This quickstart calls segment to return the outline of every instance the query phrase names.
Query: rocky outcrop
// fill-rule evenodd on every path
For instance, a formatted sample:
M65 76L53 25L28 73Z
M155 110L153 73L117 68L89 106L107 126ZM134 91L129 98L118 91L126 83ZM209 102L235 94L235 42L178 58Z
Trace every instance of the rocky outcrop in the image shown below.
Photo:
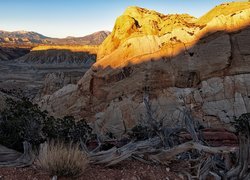
M140 120L145 118L146 110L143 101L143 93L148 92L155 116L159 119L163 119L164 125L169 126L182 125L182 109L187 107L192 110L192 115L199 121L202 126L216 128L231 128L230 123L233 119L243 113L250 112L249 100L250 88L250 62L249 58L250 36L250 3L237 2L219 5L200 19L196 19L188 15L163 15L153 11L135 7L129 7L122 16L118 18L112 32L99 48L97 61L78 83L75 87L66 87L41 100L41 107L56 116L73 115L86 118L93 123L96 130L102 133L111 132L118 137L136 125Z
M41 96L48 95L52 94L58 90L69 84L77 84L77 82L80 78L82 75L82 73L76 73L58 72L54 72L46 74L44 81L44 84L42 89Z

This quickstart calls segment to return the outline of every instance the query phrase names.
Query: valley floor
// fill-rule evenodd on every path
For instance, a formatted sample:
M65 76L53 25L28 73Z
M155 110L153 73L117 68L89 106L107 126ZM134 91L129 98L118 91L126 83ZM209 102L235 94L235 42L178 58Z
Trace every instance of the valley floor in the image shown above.
M157 165L149 165L133 160L128 160L112 167L106 167L98 165L92 165L86 169L85 173L80 177L76 179L83 180L128 180L168 180L166 179L173 180L177 180L182 179L176 174L178 173L171 172L172 169L165 166ZM38 170L33 167L27 168L0 168L0 180L24 180L22 179L29 180L48 180L53 179L49 175L42 172ZM58 178L58 180L64 180L71 179L73 178ZM176 167L173 168L176 169Z
M49 64L21 63L14 61L0 61L0 89L11 90L15 89L16 90L22 90L22 95L33 98L38 95L39 92L43 89L46 79L46 75L54 73L64 73L64 77L60 80L63 82L67 83L62 85L62 86L67 84L68 83L65 82L71 83L76 83L83 75L88 69L82 64ZM60 88L62 87L57 87Z

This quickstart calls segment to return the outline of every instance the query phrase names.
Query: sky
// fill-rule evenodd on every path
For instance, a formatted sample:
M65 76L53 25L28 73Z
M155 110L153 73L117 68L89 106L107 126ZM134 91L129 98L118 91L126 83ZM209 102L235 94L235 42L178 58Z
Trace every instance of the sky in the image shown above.
M199 17L204 14L215 6L231 0L155 0L0 0L0 30L13 31L21 30L37 32L49 37L56 37L61 38L69 36L73 36L80 37L98 31L105 30L112 31L116 18L122 14L128 6L137 6L157 11L166 14L187 13L196 17Z

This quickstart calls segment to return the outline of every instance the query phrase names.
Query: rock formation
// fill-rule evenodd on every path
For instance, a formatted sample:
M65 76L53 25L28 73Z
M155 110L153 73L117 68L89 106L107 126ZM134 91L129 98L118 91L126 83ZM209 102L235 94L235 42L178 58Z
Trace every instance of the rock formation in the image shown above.
M44 81L44 84L42 89L41 96L49 95L52 94L58 90L69 84L77 84L77 82L80 78L83 75L81 74L69 74L62 72L57 72L53 73L54 72L46 74Z
M79 118L83 117L89 120L98 131L104 134L110 132L118 137L136 125L141 119L145 118L146 111L143 101L143 95L147 90L156 118L164 120L164 125L169 126L181 125L182 109L188 106L192 111L192 115L200 121L201 125L208 127L230 127L230 122L234 117L250 111L250 27L250 2L234 2L220 5L198 19L186 14L180 15L166 15L136 7L129 7L117 20L113 31L101 45L97 54L97 61L76 85L64 87L56 92L41 99L40 106L56 116L73 115Z

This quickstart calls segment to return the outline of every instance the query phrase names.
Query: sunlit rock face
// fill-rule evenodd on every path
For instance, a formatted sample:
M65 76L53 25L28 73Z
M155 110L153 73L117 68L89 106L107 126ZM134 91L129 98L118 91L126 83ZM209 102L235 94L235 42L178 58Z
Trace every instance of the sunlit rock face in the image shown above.
M112 32L99 48L97 61L93 66L83 77L76 86L67 86L41 100L41 107L56 116L73 115L79 118L83 117L93 123L94 127L101 133L111 132L118 137L127 132L141 120L145 118L145 107L143 103L143 95L147 86L152 107L158 119L164 119L164 126L174 126L181 123L182 111L184 107L190 108L194 117L199 120L202 125L208 127L230 127L229 123L234 117L250 111L250 27L250 2L224 4L218 6L199 19L186 15L163 15L153 11L135 7L129 7L117 20Z
M136 7L129 7L122 16L118 17L114 28L111 34L102 44L98 52L97 62L95 66L108 67L106 66L117 67L125 66L129 63L140 63L146 61L140 57L140 61L134 58L143 55L153 54L152 57L158 57L165 56L169 57L174 56L196 44L200 39L219 31L228 31L226 32L234 31L245 26L249 25L250 20L249 19L249 3L231 3L229 4L223 4L216 7L205 15L198 19L195 18L186 14L176 15L165 15L152 11Z

